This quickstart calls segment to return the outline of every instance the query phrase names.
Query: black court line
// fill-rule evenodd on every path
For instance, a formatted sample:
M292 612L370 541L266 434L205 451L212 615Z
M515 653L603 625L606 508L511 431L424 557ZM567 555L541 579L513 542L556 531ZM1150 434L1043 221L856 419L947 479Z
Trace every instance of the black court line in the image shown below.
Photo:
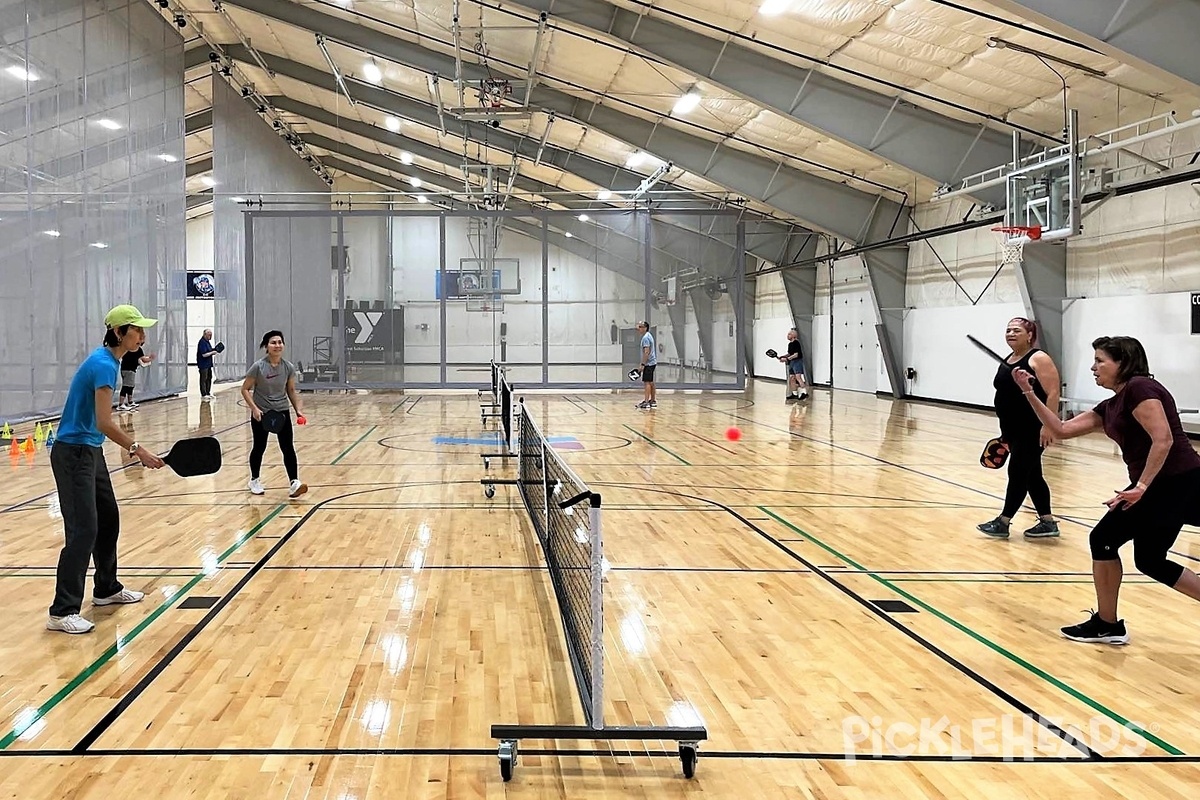
M587 400L582 399L582 397L577 397L578 401L588 406L594 410L599 413L603 413L601 409Z
M824 580L863 607L874 616L884 621L894 629L911 639L967 677L1019 711L1092 760L1107 760L1106 758L1010 693L940 648L920 634L897 621L893 616L877 607L874 603L835 578L830 572L795 552L740 514L717 501L659 488L635 487L648 491L686 497L723 508L732 516L789 557L803 564Z
M202 619L187 632L118 702L69 752L76 754L87 752L93 743L110 728L122 714L208 626L246 585L258 574L322 506L339 498L357 494L422 486L443 485L444 481L404 484L389 484L329 498L314 506L283 535L237 582Z
M575 407L580 409L582 414L588 414L592 412L585 408L573 398L569 396L563 396L563 399L571 403Z
M410 565L390 564L367 564L365 565L280 565L263 567L265 571L407 571L415 572L434 571L515 571L544 572L550 569L546 565L435 565L423 564L418 568ZM802 568L707 567L661 566L619 566L611 565L607 571L612 572L712 573L795 574L810 574L809 570Z
M95 749L80 753L64 749L0 751L0 759L60 758L86 756L97 758L130 757L286 757L290 756L323 757L412 757L435 756L496 758L497 748L432 747L428 748L213 748ZM1078 764L1091 760L1078 756L1040 756L1026 757L966 754L958 755L859 753L836 752L700 750L700 759L796 760L842 762L988 763L1033 764ZM554 748L523 748L519 752L531 756L556 757L588 757L618 754L635 757L679 759L678 750L657 750L611 747L602 749ZM1113 756L1102 759L1106 764L1181 764L1200 763L1200 755L1154 755L1150 756Z
M425 395L419 395L414 402L405 409L405 415L411 415L415 407L424 399Z

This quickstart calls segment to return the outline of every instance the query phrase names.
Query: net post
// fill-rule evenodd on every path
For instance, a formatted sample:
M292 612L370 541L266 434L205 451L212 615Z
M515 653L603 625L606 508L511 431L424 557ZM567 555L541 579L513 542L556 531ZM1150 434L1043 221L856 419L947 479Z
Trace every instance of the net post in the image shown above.
M600 730L604 729L603 714L604 614L603 607L603 582L601 512L601 495L592 492L589 499L589 525L591 532L591 586L592 598L591 667L592 671L591 724L593 729Z

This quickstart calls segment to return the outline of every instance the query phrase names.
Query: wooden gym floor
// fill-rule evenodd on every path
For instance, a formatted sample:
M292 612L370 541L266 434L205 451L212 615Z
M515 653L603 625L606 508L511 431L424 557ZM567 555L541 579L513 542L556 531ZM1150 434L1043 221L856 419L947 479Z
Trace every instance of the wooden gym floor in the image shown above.
M491 723L581 724L583 719L543 558L511 486L483 497L479 406L475 394L306 396L310 424L295 435L308 495L291 502L274 440L264 461L265 497L246 492L249 427L235 391L203 405L193 396L146 404L128 419L140 441L164 452L178 438L212 432L222 440L226 464L216 476L188 479L125 465L114 447L107 453L122 511L121 577L149 595L139 606L84 609L98 630L74 637L43 630L62 533L46 451L8 458L0 518L0 798L223 797L268 798L565 797L1061 797L1067 792L1143 798L1190 797L1199 779L1200 607L1128 568L1121 606L1133 639L1125 649L1070 643L1056 633L1093 605L1086 532L1124 472L1111 443L1098 437L1054 447L1045 459L1063 534L1059 540L1025 541L1032 514L1019 516L1010 541L988 540L973 527L998 513L1004 475L980 468L977 451L996 429L988 414L819 389L804 404L785 404L780 384L758 383L744 395L661 393L658 411L640 412L637 394L530 395L527 404L573 468L603 496L606 549L606 723L708 726L695 779L684 780L672 742L632 742L617 756L589 742L522 742L521 760L510 783L500 780ZM1196 530L1184 529L1174 558L1195 567L1200 560ZM740 442L723 438L729 425L741 426Z

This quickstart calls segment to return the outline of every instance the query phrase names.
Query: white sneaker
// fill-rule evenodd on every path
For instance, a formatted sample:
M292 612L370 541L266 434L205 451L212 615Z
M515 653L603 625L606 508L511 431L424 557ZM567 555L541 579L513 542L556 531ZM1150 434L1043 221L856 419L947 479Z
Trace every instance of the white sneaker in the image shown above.
M291 481L289 492L289 497L295 498L307 492L308 487L298 479Z
M144 593L142 592L125 588L116 594L103 598L93 598L93 604L97 606L104 606L116 604L128 604L140 602L144 599Z
M248 484L248 487L251 493L257 495L262 495L265 491L264 487L260 479L255 478L250 480Z
M64 632L70 634L81 634L91 632L95 627L93 623L78 614L72 614L63 617L49 616L46 626L47 630Z

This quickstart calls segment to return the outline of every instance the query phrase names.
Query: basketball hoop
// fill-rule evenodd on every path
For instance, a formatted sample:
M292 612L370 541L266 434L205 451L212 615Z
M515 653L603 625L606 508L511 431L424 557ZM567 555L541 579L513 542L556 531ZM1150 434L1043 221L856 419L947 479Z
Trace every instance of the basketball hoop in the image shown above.
M1021 263L1024 245L1030 241L1035 241L1041 238L1041 226L1001 226L991 229L1002 234L1001 243L1003 250L1002 265Z

